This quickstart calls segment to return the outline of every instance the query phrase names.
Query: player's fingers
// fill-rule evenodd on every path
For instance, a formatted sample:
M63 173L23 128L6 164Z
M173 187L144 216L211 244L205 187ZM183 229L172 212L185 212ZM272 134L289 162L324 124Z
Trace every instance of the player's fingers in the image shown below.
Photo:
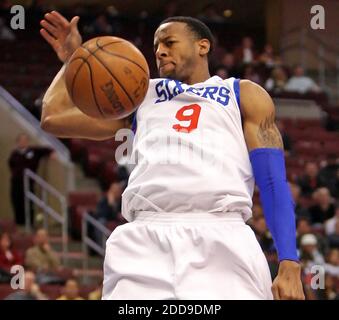
M48 33L45 29L40 29L40 33L42 36L53 48L54 50L56 47L56 42L55 38Z
M72 27L77 27L78 22L80 18L78 17L80 16L75 16L75 18L74 16L70 22L71 26Z
M271 288L274 300L280 300L280 298L279 291L277 286L273 285L272 288Z
M69 21L58 12L56 11L52 11L51 13L52 15L58 22L59 23L64 27L68 27L69 25Z
M53 10L53 12L48 13L44 15L45 20L46 20L52 24L57 28L62 30L63 29L67 28L68 24L65 25L63 21L58 17L60 16L55 15Z
M78 32L78 22L80 18L77 16L75 17L73 17L70 23L71 27L71 30L76 32L77 30Z
M40 25L56 38L57 36L58 31L57 30L52 24L45 20L42 20L40 23Z
M44 20L45 20L54 26L55 28L62 27L62 26L58 20L59 19L57 19L50 13L46 13L44 16Z

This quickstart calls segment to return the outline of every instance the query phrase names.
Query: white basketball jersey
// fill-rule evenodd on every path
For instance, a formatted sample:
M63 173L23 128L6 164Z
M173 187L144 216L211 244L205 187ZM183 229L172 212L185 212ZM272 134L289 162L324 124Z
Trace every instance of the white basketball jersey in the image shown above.
M251 215L252 200L254 181L252 170L242 128L242 122L239 104L239 80L232 78L224 80L217 76L213 76L204 82L191 85L168 79L152 79L145 99L138 109L136 117L136 134L134 138L131 158L136 164L122 197L122 214L130 222L138 211L174 213L216 213L239 212L246 221Z

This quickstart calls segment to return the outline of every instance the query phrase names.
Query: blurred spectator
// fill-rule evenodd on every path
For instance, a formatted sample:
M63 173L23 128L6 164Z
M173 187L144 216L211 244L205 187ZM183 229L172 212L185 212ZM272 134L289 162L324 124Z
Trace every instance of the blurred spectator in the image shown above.
M9 234L6 232L1 233L0 231L0 283L3 282L9 282L11 278L11 276L10 271L12 266L17 265L21 265L23 264L23 260L19 253L12 247L12 241Z
M74 279L68 279L66 282L66 283L62 290L63 292L63 294L56 300L85 300L79 294L79 286L78 282Z
M285 90L288 91L297 92L303 94L309 92L320 92L320 88L319 87L314 81L314 80L309 77L305 75L303 67L297 65L294 69L294 74L288 81L285 87Z
M258 84L261 84L261 80L259 75L255 70L255 68L251 65L246 65L244 71L243 75L243 79L247 79L252 81Z
M300 258L303 262L305 268L309 268L313 266L314 265L324 265L325 261L323 255L319 252L318 247L318 242L317 238L314 234L310 233L306 234L305 234L301 237L300 244Z
M16 37L13 31L5 25L5 21L4 19L0 17L0 40L3 40L12 41L16 40Z
M301 187L301 191L303 196L311 196L314 191L319 187L321 186L321 182L318 175L319 171L318 169L318 165L314 162L311 161L306 163L305 168L305 174L299 178L298 178L297 182L300 187Z
M328 243L330 248L332 248L339 249L339 222L337 219L335 226L335 232L332 234L328 236Z
M275 250L272 237L267 227L265 219L263 216L262 216L253 220L253 228L256 235L258 241L263 251L266 252L270 253L274 251L276 251Z
M317 189L314 193L314 197L315 205L311 206L309 209L311 217L311 220L312 224L321 223L321 224L325 222L327 220L333 217L335 212L335 206L333 203L328 189L324 187Z
M336 227L336 225L339 220L339 206L336 206L335 210L335 214L332 218L328 219L325 223L325 233L327 236L335 233Z
M95 35L109 35L116 34L116 33L112 26L109 22L106 15L102 13L103 14L99 14L91 24L87 25L84 27L84 31L86 34Z
M229 76L228 71L226 67L222 65L221 65L216 68L215 75L220 77L222 79L227 79Z
M236 66L235 63L234 55L232 53L228 52L228 53L223 54L221 61L222 66L226 67L226 68L228 71L229 77L234 77L238 78L239 76L239 71Z
M290 137L285 129L285 126L283 121L279 120L277 120L276 123L278 129L281 135L283 142L285 154L285 156L289 156L291 151L292 151L292 142Z
M17 225L24 225L25 223L24 191L24 170L29 169L34 172L36 172L38 168L41 159L48 156L55 158L56 156L52 149L47 147L33 146L29 145L29 136L23 133L17 136L16 141L16 148L11 153L8 162L11 172L11 201L15 216L15 221ZM30 206L31 218L33 222L33 206ZM33 182L29 189L34 190Z
M331 275L339 278L339 249L330 249L326 256L325 271L327 273Z
M113 182L108 190L104 196L100 200L97 205L96 210L94 214L94 218L96 218L101 224L105 225L109 222L116 222L117 225L123 223L123 219L121 215L121 197L123 190L124 183ZM103 237L102 239L102 234L99 229L94 229L90 228L90 233L94 239L98 244L102 243Z
M100 14L95 20L94 25L94 33L97 34L105 34L110 35L113 33L113 29L107 18L108 17L104 14Z
M302 206L300 199L300 195L301 191L299 186L298 185L293 183L289 183L290 188L291 192L295 205L295 209L296 219L305 218L309 219L310 218L310 214L308 210Z
M311 225L309 219L306 217L302 217L297 220L297 235L296 240L297 244L297 248L300 249L301 244L301 240L305 234L310 234L312 231Z
M270 76L266 81L264 86L266 90L274 93L278 93L283 92L288 79L288 77L285 71L282 67L275 67L271 72Z
M307 217L302 217L297 220L297 239L296 237L297 243L297 248L300 249L301 247L301 240L305 234L310 234L313 232L312 227L310 221ZM320 235L322 234L317 234L317 235L313 233L313 234L316 238L317 243L317 247L323 255L327 248L327 242L325 238Z
M319 172L319 177L323 183L323 185L327 187L330 191L332 196L337 197L339 196L339 185L338 180L339 182L338 175L339 165L337 161L337 156L334 154L330 154L327 159L326 164Z
M266 67L270 69L274 67L275 65L275 58L273 48L271 44L266 44L264 48L264 50L259 57L259 62L263 63Z
M242 44L234 51L234 55L235 59L237 65L250 64L254 62L256 57L255 58L255 53L253 49L253 42L252 38L247 36L242 39Z
M88 296L88 300L101 300L102 296L102 284L103 286L102 281L99 286L94 291L90 292Z
M22 290L17 290L13 293L12 293L4 299L7 300L48 300L48 297L44 294L41 291L38 284L36 283L36 279L35 274L31 271L26 271L24 275L24 289Z
M213 3L210 3L203 7L201 14L198 14L197 18L204 21L204 22L211 23L219 23L224 22L224 20L223 16L220 15L217 9Z
M214 33L213 36L213 46L208 59L209 61L210 69L213 70L221 63L223 55L225 54L226 50L220 43L218 35Z
M31 270L35 271L37 274L38 281L40 284L51 283L63 283L64 281L61 277L56 274L62 270L59 258L51 247L49 243L48 232L44 229L37 230L35 235L34 240L35 245L26 251L25 261L25 265Z
M117 220L119 215L121 211L121 196L123 191L122 184L117 182L113 182L109 189L99 202L97 205L95 216L97 219L103 223L110 221Z
M338 300L339 296L338 294L338 290L336 282L336 277L333 276L329 274L325 274L325 286L324 290L317 290L316 295L317 293L318 300Z

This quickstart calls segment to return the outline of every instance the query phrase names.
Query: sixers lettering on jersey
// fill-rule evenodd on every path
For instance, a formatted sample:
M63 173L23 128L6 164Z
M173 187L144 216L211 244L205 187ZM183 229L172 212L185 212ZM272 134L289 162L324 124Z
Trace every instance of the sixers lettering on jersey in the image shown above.
M223 86L210 86L198 87L190 86L179 81L175 80L167 79L163 79L158 82L155 86L155 88L158 98L154 103L159 103L171 100L177 96L185 92L190 94L199 96L208 99L210 99L217 102L223 106L228 106L230 90Z

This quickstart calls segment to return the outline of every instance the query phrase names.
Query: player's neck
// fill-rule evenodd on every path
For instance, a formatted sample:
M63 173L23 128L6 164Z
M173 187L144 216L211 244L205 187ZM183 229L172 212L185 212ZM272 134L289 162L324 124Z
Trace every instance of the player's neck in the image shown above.
M211 77L209 71L208 67L197 67L187 80L183 82L189 85L194 85L192 84L200 83L205 81Z

